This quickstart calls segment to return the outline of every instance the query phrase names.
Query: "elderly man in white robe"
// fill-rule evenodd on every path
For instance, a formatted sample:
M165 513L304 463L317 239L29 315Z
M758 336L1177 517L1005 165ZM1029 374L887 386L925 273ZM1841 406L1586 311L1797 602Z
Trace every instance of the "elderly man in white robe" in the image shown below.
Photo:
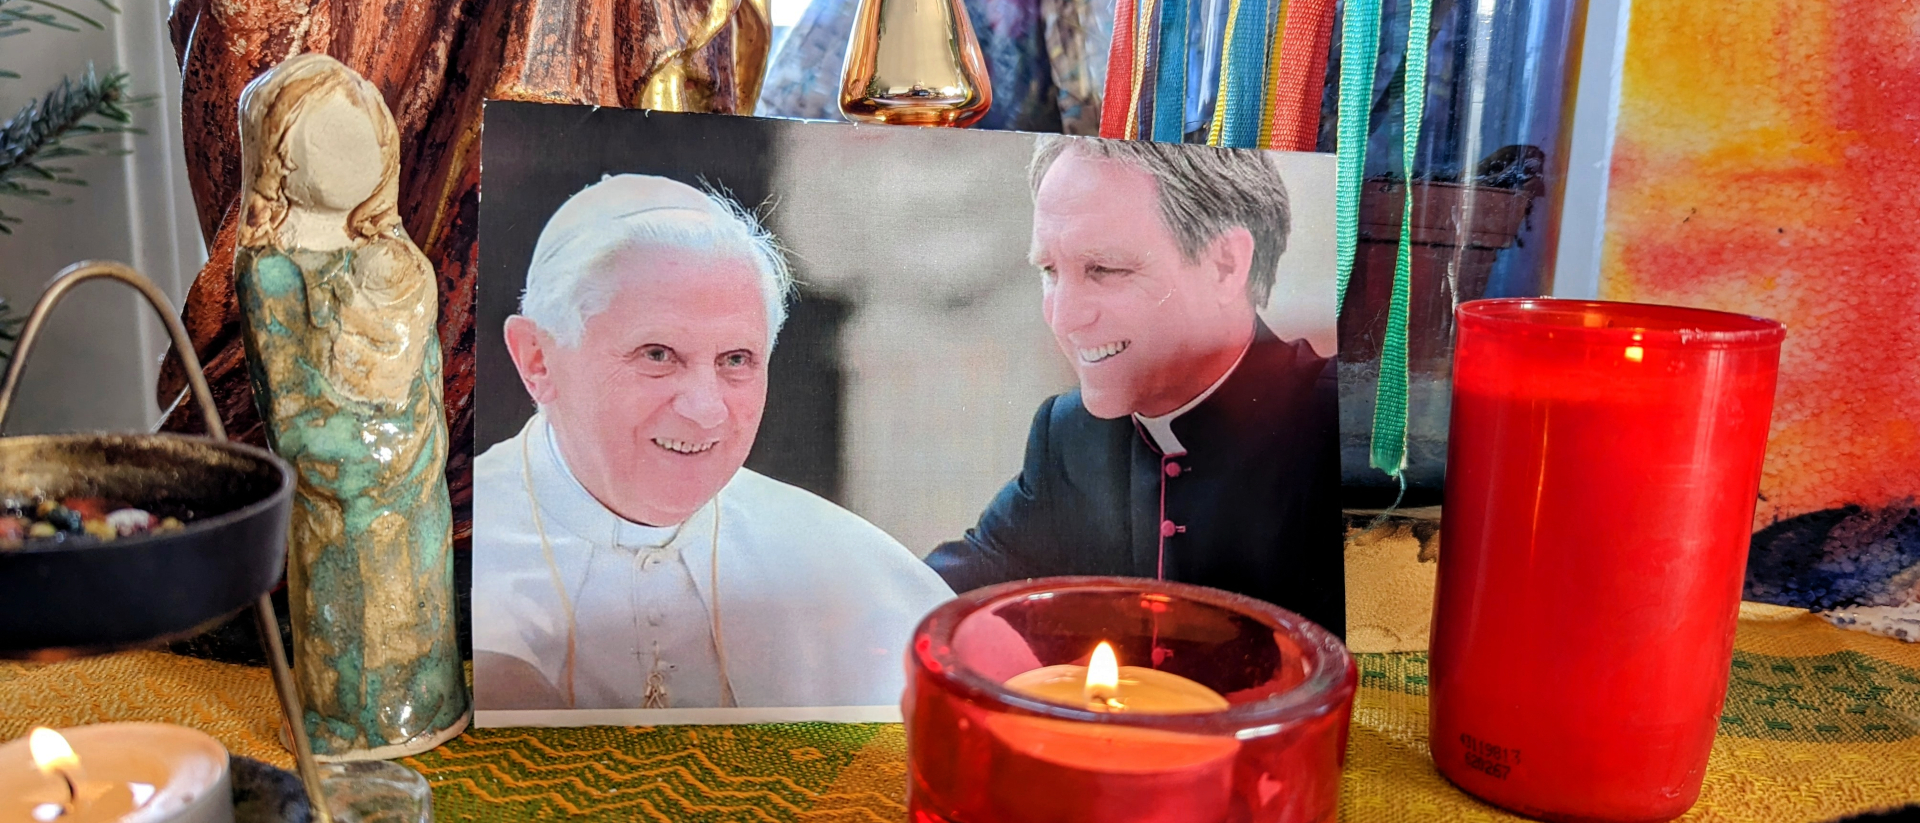
M621 174L573 195L549 220L538 239L519 313L505 323L507 348L538 410L516 436L490 448L476 460L473 551L475 700L481 710L896 706L903 687L903 653L917 620L952 593L938 576L889 535L833 502L744 468L765 407L768 359L785 314L792 282L779 251L754 219L728 200L664 178Z

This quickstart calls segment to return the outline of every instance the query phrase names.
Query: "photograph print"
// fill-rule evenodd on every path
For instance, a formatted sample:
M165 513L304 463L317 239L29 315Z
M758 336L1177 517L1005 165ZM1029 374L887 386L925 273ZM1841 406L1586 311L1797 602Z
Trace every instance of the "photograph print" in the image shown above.
M869 126L496 102L487 104L483 143L473 559L475 721L482 726L898 719L907 642L921 617L956 594L999 583L1053 575L1123 575L1198 583L1269 600L1338 632L1344 627L1334 351L1332 156L997 132Z

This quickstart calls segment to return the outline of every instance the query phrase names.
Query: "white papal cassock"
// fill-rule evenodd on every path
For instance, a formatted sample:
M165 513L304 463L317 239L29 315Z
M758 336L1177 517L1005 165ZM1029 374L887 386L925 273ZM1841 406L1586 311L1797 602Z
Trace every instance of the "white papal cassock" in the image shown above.
M566 467L543 415L536 414L518 435L487 450L474 463L473 630L476 704L482 710L868 706L897 704L903 688L903 651L919 618L953 594L937 575L894 539L859 516L804 490L741 468L716 497L677 527L652 527L624 520L592 498ZM537 505L530 505L526 468Z

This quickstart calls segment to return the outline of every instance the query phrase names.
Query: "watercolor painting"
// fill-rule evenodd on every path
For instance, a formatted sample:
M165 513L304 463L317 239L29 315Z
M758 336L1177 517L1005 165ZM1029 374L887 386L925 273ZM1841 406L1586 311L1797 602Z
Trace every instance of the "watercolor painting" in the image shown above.
M1633 5L1609 195L1601 298L1705 307L1774 317L1788 328L1746 586L1746 599L1814 609L1835 623L1920 642L1920 389L1920 212L1920 24L1913 7L1883 0L1841 0L1820 4L1762 0L1732 7L1675 0L1642 0Z

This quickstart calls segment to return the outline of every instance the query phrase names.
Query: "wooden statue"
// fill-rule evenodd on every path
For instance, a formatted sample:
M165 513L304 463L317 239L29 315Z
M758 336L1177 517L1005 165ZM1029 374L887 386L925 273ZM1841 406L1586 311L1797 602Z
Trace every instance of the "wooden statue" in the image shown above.
M444 401L451 446L447 471L458 541L466 532L470 479L473 366L473 308L477 245L480 118L483 99L567 102L626 107L672 100L697 110L735 112L757 90L771 33L763 3L749 0L416 0L174 0L169 21L183 76L182 109L189 177L210 259L190 288L182 316L206 370L227 428L234 438L258 444L265 438L247 382L232 264L240 224L241 153L235 112L241 91L257 75L298 53L330 54L373 83L392 110L397 129L400 166L397 213L439 276L439 332L446 373ZM164 428L188 432L200 430L191 403L176 405L186 386L177 358L168 357L156 390L161 409L172 409Z
M399 142L393 119L376 88L325 54L302 54L265 73L245 90L242 100L243 187L233 266L253 396L269 445L297 469L296 496L289 533L289 598L293 629L293 662L315 755L336 760L398 757L430 749L463 730L471 718L454 618L450 510L444 478L447 434L442 407L441 351L435 328L438 299L432 266L407 236L398 214Z

